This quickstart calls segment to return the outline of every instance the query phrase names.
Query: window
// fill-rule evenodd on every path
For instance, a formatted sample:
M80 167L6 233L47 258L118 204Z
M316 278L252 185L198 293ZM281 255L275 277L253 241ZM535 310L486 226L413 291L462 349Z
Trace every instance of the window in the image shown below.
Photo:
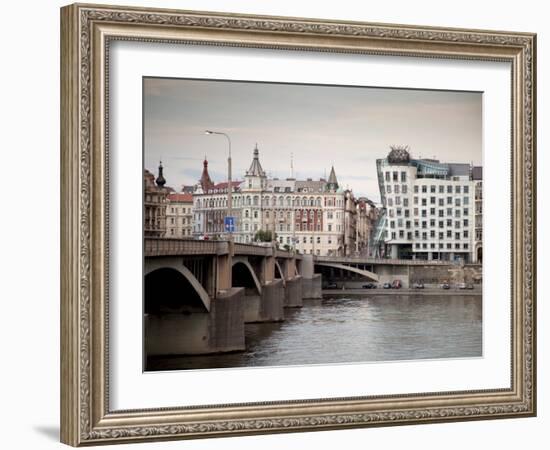
M435 208L430 208L430 215L435 215Z
M392 198L388 198L388 206L391 206L389 207L393 206L393 200Z
M431 185L430 187L430 191L431 193L435 193L436 191L436 187L435 185Z
M455 239L458 240L460 239L460 233L458 232L456 233L455 234Z
M463 225L464 227L468 227L469 225L469 220L467 219L463 219Z
M391 185L387 185L386 188L387 193L390 194L392 193L392 189Z
M452 204L452 197L447 197L447 204Z
M452 238L452 232L451 230L447 230L446 235L447 238Z
M458 217L456 218L460 217L460 210L458 209L456 210L455 211L455 217Z
M441 208L438 212L438 216L440 217L444 217L444 210L442 209Z
M470 186L467 185L463 186L463 192L464 194L468 194L469 192L469 187Z
M439 189L438 190L440 194L444 193L444 187L443 185L439 185Z
M397 194L401 193L400 192L400 187L399 185L395 185L394 188L394 192Z
M430 238L435 238L435 232L434 230L430 230Z
M385 181L388 182L390 181L390 172L388 171L386 172L385 173Z
M459 207L461 206L461 202L460 198L456 198L455 201L455 206Z
M419 238L419 231L417 230L415 230L414 233L415 238Z
M447 208L446 212L447 214L445 215L449 216L452 216L452 208Z
M447 249L451 249L452 248L452 244L451 243L447 243Z
M425 232L422 233L422 238L423 240L427 240L427 233Z
M427 228L427 221L422 221L422 228L425 229Z
M404 211L404 215L407 219L409 216L409 209L405 209Z
M427 210L423 209L422 212L422 217L427 217Z
M434 249L435 247L435 243L431 243L430 246L431 249Z
M463 205L468 205L469 203L469 197L463 197Z
M396 234L397 233L393 232L391 234L391 239L396 239Z
M401 216L402 214L402 209L400 208L396 208L396 214L397 216Z
M461 222L459 221L455 221L455 228L460 228L460 226Z
M422 187L422 193L427 193L427 187L428 186L424 185Z
M418 187L416 184L414 187L414 193L418 193L419 192Z
M431 198L430 196L430 204L434 204L432 205L436 204L436 198L432 196Z
M419 212L418 208L414 208L414 215L417 216L418 216L418 210Z
M416 206L418 203L418 197L416 196L414 196L413 201L413 202Z
M407 189L407 185L402 185L401 190L402 193L405 194L406 194L408 190Z
M438 238L441 240L445 239L444 238L444 234L443 232L439 232L438 234Z
M441 219L438 223L439 228L444 228L444 221L442 220Z
M395 228L395 221L393 220L391 221L390 222L390 228Z
M401 175L401 181L402 183L406 182L406 172L404 171L402 171L400 175Z
M460 249L460 244L458 243L455 244L455 249Z
M444 200L443 198L439 198L438 201L438 206L443 207L444 205Z
M469 209L468 208L464 208L463 210L463 214L464 216L468 216L469 212Z
M403 227L403 219L398 219L397 223L398 225L398 227Z
M427 199L423 198L422 199L421 203L422 205L423 206L427 206Z
M447 188L447 193L451 194L452 192L452 185L448 185Z
M393 180L394 182L398 182L398 172L396 171L395 170L392 174Z
M403 197L403 206L408 207L409 205L409 200L406 196L404 199Z
M452 227L452 221L451 219L447 219L446 224L447 227Z
M409 232L407 234L407 240L412 240L412 234L413 233Z
M317 237L317 243L320 244L321 242L321 238L319 237Z
M407 220L406 223L406 228L409 229L410 229L411 225L411 224L410 220Z
M416 243L415 246L415 248L420 248L420 243Z
M430 219L430 227L435 227L435 219Z
M467 238L465 239L469 238L469 234L468 230L464 230L463 233L463 238Z
M257 219L258 217L258 211L255 210L254 213L254 218Z
M456 187L455 185L455 193L459 194L460 192L461 194L461 186L457 185Z
M468 243L464 243L463 245L464 249L468 249L469 246Z
M404 238L404 232L403 230L399 230L399 238L402 239Z

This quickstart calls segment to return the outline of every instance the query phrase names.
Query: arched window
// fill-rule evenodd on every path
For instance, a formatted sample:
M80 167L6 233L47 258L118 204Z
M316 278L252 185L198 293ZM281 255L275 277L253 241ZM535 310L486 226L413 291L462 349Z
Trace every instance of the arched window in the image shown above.
M252 197L248 196L246 198L246 203L247 205L251 205L251 198Z
M253 202L254 206L258 206L259 202L259 198L258 196L254 196L253 198Z
M321 199L319 196L316 200L316 206L319 206L320 208L321 204Z
M284 206L283 202L284 202L283 196L280 196L279 199L279 205L280 207Z

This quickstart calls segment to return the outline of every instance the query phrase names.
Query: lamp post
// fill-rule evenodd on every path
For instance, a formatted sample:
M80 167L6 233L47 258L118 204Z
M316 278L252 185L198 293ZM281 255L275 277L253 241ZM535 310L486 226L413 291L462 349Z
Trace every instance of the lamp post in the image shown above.
M230 138L226 133L215 131L209 130L205 130L205 134L210 135L220 135L224 136L227 140L228 144L228 160L227 158L228 166L228 188L227 193L228 213L228 217L232 217L232 171L231 148L231 142ZM232 229L230 225L229 230L229 241L232 241Z

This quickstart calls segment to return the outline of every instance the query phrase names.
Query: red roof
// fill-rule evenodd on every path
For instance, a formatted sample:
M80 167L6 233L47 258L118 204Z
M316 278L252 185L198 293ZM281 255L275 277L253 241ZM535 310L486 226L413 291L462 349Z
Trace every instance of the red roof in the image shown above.
M217 190L223 189L227 189L228 183L227 181L225 182L218 183L213 186L213 189L219 189ZM242 182L243 181L234 180L236 181L232 181L231 184L234 188L238 188Z
M178 202L191 203L193 202L193 198L192 194L186 193L171 193L167 195L169 202Z

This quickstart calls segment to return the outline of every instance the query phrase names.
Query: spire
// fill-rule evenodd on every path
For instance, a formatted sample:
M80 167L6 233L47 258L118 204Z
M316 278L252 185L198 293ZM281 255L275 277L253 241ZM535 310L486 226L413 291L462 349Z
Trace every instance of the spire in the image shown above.
M247 176L250 176L265 177L265 173L263 170L259 160L259 152L258 148L257 143L256 143L253 154L253 160L249 169L246 173Z
M158 186L162 188L166 183L166 181L163 175L163 168L162 161L159 162L158 171L158 176L156 180L157 187Z
M205 192L212 189L214 184L213 183L209 175L208 170L208 162L205 155L205 158L203 162L203 169L202 174L200 179L200 183L202 188Z
M332 166L327 185L327 189L336 191L337 190L339 186L337 180L334 168L334 166Z

